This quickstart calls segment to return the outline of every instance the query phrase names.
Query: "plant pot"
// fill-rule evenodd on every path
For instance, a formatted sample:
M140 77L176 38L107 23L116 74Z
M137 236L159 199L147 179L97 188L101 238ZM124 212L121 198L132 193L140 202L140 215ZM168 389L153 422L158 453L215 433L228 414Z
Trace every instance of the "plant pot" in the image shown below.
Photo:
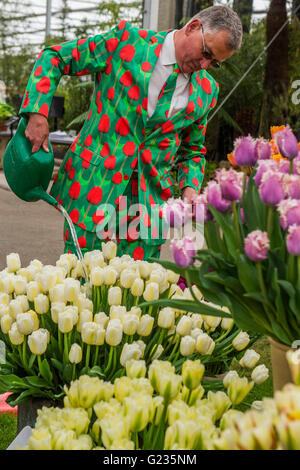
M282 389L285 384L289 383L293 383L292 377L288 363L286 357L286 352L291 349L290 347L280 343L271 338L269 338L271 349L271 357L273 377L273 384L274 392Z
M35 398L27 401L18 405L17 429L17 433L20 433L24 427L29 426L32 428L34 428L37 417L37 411L43 407L63 407L63 401L55 401L44 399Z

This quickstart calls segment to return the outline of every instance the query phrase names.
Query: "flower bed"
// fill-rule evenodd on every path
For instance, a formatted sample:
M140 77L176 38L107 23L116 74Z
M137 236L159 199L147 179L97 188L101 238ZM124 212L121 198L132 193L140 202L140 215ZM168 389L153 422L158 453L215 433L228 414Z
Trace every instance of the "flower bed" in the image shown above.
M206 392L201 383L205 368L199 360L194 361L186 360L180 374L176 374L174 366L168 361L155 360L147 370L145 361L131 359L126 365L126 376L116 379L114 384L84 375L65 388L64 408L42 408L38 413L37 421L27 445L22 450L148 450L199 450L230 449L235 450L246 449L253 450L300 449L299 428L299 409L300 387L290 384L272 398L254 403L254 408L244 413L233 408L242 402L254 385L245 378L240 378L235 371L228 372L223 381L224 389L215 392L211 391Z
M189 288L182 290L178 285L179 275L154 263L133 260L128 256L116 257L116 245L111 242L103 245L103 250L87 253L84 259L91 282L91 290L81 284L82 267L75 255L67 254L61 256L55 266L44 265L35 259L26 267L22 267L19 256L13 253L7 256L7 266L0 274L0 338L6 346L6 363L1 365L0 392L12 392L7 401L14 406L35 397L59 400L64 394L63 387L84 374L112 381L125 374L125 366L130 359L144 359L147 366L156 359L171 361L176 371L180 370L185 359L201 359L206 368L206 376L214 377L227 371L234 357L245 367L255 367L260 358L251 347L259 335L248 334L236 326L227 308L218 310L222 316L209 317L209 312L217 307L207 302L207 315L200 315L191 311L187 313L170 307L160 308L153 306L140 308L138 303L158 299L193 299ZM202 294L194 287L192 293L202 299Z

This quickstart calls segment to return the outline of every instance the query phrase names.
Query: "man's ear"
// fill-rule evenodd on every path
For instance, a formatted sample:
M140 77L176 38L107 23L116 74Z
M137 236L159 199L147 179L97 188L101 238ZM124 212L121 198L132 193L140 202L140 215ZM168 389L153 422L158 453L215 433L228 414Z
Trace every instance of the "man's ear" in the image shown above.
M201 28L202 23L201 20L196 18L189 22L186 26L186 34L188 35L193 32L200 30Z

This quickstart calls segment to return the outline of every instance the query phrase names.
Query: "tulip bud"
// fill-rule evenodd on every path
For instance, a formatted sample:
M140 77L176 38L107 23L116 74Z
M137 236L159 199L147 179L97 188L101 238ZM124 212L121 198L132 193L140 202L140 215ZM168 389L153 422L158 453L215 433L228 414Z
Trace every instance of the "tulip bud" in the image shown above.
M231 371L229 371L225 376L223 380L223 384L225 388L229 388L227 387L229 386L231 381L235 379L239 378L237 371L233 370Z
M14 285L13 281L14 277L13 275L8 274L0 278L0 289L2 293L5 293L9 295L13 293L14 291Z
M249 166L254 167L257 161L258 157L256 150L256 141L250 135L246 137L244 136L239 138L235 140L234 145L234 158L238 166Z
M148 278L151 271L151 267L149 262L145 261L140 261L140 262L138 265L139 272L141 277L145 279L147 279Z
M128 314L124 315L123 322L123 328L124 334L129 335L133 335L136 333L139 323L139 319L136 315L127 313Z
M120 283L121 287L129 289L132 285L134 281L137 277L136 271L130 268L125 268L120 274Z
M150 352L150 356L152 361L153 361L159 358L162 354L164 350L163 346L160 344L156 345L156 343Z
M110 320L107 326L105 337L105 342L111 346L116 346L120 344L122 340L123 332L122 326L121 322L116 319L114 320Z
M23 310L21 302L17 298L11 300L9 306L9 313L14 320L15 320L18 314L23 313Z
M23 312L25 312L30 309L28 299L26 295L18 295L16 298L17 301L20 302L21 307Z
M192 328L193 322L192 318L186 315L183 315L180 319L176 327L176 333L180 335L180 336L184 336L189 335L190 332Z
M183 383L188 389L192 390L196 388L200 385L204 372L205 368L203 364L198 360L193 361L189 360L187 360L183 363L182 368L182 377Z
M146 370L147 372L146 366L146 362L143 360L130 359L126 361L126 366L125 364L126 370L126 376L132 379L137 378L144 378L146 375Z
M34 300L41 292L39 285L37 281L30 281L27 285L26 290L27 296L29 301L34 302Z
M205 355L211 355L215 347L215 343L213 339L208 335L205 333L203 333L198 335L196 342L196 349L200 354Z
M142 313L142 311L140 307L133 306L133 308L132 306L128 313L130 314L134 314L135 315L139 318L141 317Z
M137 345L133 343L131 344L125 343L122 349L121 355L120 358L120 362L123 367L125 367L127 363L127 361L134 360L139 360L141 356L141 352L140 349Z
M81 346L76 343L73 343L70 349L69 354L69 361L74 364L77 364L81 362L82 358L82 350Z
M33 317L28 313L21 313L17 315L16 320L17 327L21 335L28 335L32 333L33 332L35 327L35 323Z
M21 268L21 263L20 258L18 253L10 253L10 254L6 256L7 270L8 272L13 273L17 271Z
M113 305L121 305L122 297L122 291L120 287L116 286L111 286L113 287L109 287L108 292L108 303L110 306Z
M174 326L175 318L175 313L173 309L169 307L164 307L166 308L161 309L158 316L158 326L161 328L169 329L173 327Z
M239 362L242 367L252 368L255 367L260 358L260 354L259 354L255 351L251 349L248 349L245 353L243 357L241 358Z
M92 285L96 286L100 286L103 284L104 280L104 270L100 267L95 267L91 270L90 274L90 278Z
M221 322L222 318L220 317L211 316L207 315L202 315L202 317L205 323L205 328L209 330L213 331L218 327Z
M80 282L81 281L70 278L66 278L64 283L65 295L65 301L68 302L75 302L77 298L80 293Z
M182 240L174 239L171 240L171 246L173 257L175 262L178 266L186 268L194 263L194 258L193 258L196 254L196 246L194 241L189 237L185 236Z
M288 234L286 239L286 243L287 249L290 254L295 256L299 256L300 254L300 226L293 224L295 225L291 225L288 229Z
M160 396L162 396L166 402L167 402L175 398L179 393L182 381L182 377L173 373L168 372L164 371L164 373L158 374L156 388L154 387L156 389Z
M270 246L270 242L268 238L268 234L259 230L256 230L248 234L248 235L245 239L245 252L249 259L255 262L264 261L267 257Z
M44 329L38 329L28 336L28 345L32 353L38 355L45 353L49 340L49 334L48 330Z
M16 294L17 295L21 295L26 293L26 289L27 283L25 278L19 275L16 275L14 278L13 282L14 284L14 290Z
M279 150L282 156L286 158L292 159L298 155L299 148L298 147L298 142L296 137L293 133L289 125L288 125L282 130L280 130L275 134L274 139L275 143Z
M68 333L71 331L72 331L74 325L73 322L73 316L72 312L68 310L61 311L63 312L58 313L58 326L59 330L63 333Z
M159 297L159 286L157 283L153 282L149 282L146 286L143 294L143 298L148 302L149 301L157 300Z
M0 304L0 319L5 315L9 315L9 305Z
M100 325L94 322L87 322L83 324L81 333L83 342L84 342L91 345L95 345L99 346L104 344L105 334L105 329Z
M127 311L126 312L126 307L121 305L112 305L110 308L110 318L113 319L118 319L122 321Z
M185 357L189 356L195 353L196 341L192 336L186 335L181 338L180 347L180 354Z
M116 269L111 266L106 266L103 268L104 284L107 285L114 285L116 282L118 275Z
M8 333L9 337L10 340L13 345L19 345L23 343L24 339L24 335L20 333L17 327L17 323L15 322L14 322L11 327Z
M12 317L8 314L4 314L6 315L1 316L0 322L1 330L4 334L8 334L8 333L10 330L14 321Z
M232 346L238 351L240 351L246 348L250 341L250 338L247 332L245 332L241 331L233 340L232 342Z
M34 300L34 307L35 311L39 314L44 314L48 312L50 307L49 302L48 296L47 296L43 294L38 294L38 295Z
M213 391L208 391L208 396L207 394L208 401L212 403L215 411L214 419L217 421L221 418L226 411L230 408L231 404L231 403L226 393L222 391L212 392Z
M107 316L105 312L100 312L96 314L95 314L94 318L94 322L98 324L104 328L105 329L109 321L109 317Z
M81 311L79 315L79 319L77 323L77 331L81 332L83 324L86 322L92 322L93 320L93 314L90 310L86 309L85 309Z
M64 311L65 307L66 309L66 304L63 302L53 302L51 305L51 317L53 322L57 324L58 322L58 316L60 312Z
M203 323L203 319L201 315L201 314L194 313L191 315L192 323L192 329L196 328L201 329Z
M254 382L253 381L249 383L247 378L245 377L242 378L238 377L239 378L234 378L230 380L229 385L227 391L228 396L233 405L236 405L241 403L245 398L253 387L254 386Z
M56 284L54 287L49 290L49 297L51 302L53 303L60 302L64 302L65 300L65 288L64 284Z
M113 241L109 241L105 243L103 242L101 243L101 247L104 258L109 259L109 260L116 257L117 251L117 246Z
M93 301L88 298L87 298L85 293L80 293L75 302L74 301L74 305L76 305L78 309L79 313L83 310L86 309L93 311Z
M149 336L152 330L154 322L154 318L151 316L147 314L141 316L137 330L137 334L141 336Z
M143 279L139 278L136 278L133 282L131 286L130 290L133 296L138 297L142 295L144 291L144 283Z
M27 312L32 318L34 322L34 326L33 331L37 330L39 327L39 320L38 316L34 310L28 310Z
M232 326L234 322L234 320L229 318L223 318L221 322L221 328L226 331L230 329Z
M37 282L38 280L40 286L43 293L48 293L50 289L51 289L56 285L57 277L55 270L49 269L45 269L37 275Z
M180 278L180 275L176 273L171 270L167 270L167 279L170 284L177 284Z
M7 293L1 292L0 293L0 306L3 305L9 305L10 299L9 295Z
M259 195L262 202L267 205L276 207L285 197L283 184L281 176L278 172L274 171L269 171L264 174L262 178L261 183L259 187Z
M269 376L269 371L267 367L263 364L260 365L255 367L255 368L252 372L251 377L253 381L257 384L261 384L267 380Z

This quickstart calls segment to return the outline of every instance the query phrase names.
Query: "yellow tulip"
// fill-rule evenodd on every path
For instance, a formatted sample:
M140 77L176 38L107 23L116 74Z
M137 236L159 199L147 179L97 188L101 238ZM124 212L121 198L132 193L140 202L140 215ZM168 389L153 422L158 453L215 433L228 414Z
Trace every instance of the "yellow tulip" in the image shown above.
M147 369L146 368L146 362L143 360L137 360L132 358L132 359L127 360L125 365L127 377L132 378L138 378L145 377Z
M240 404L248 394L250 392L254 385L254 381L248 382L248 379L245 377L241 378L239 377L231 380L228 387L227 392L228 396L234 406L235 405Z
M196 388L200 385L204 372L205 368L201 361L199 360L191 361L193 360L187 360L183 363L182 368L182 376L183 384L188 388L192 390Z

